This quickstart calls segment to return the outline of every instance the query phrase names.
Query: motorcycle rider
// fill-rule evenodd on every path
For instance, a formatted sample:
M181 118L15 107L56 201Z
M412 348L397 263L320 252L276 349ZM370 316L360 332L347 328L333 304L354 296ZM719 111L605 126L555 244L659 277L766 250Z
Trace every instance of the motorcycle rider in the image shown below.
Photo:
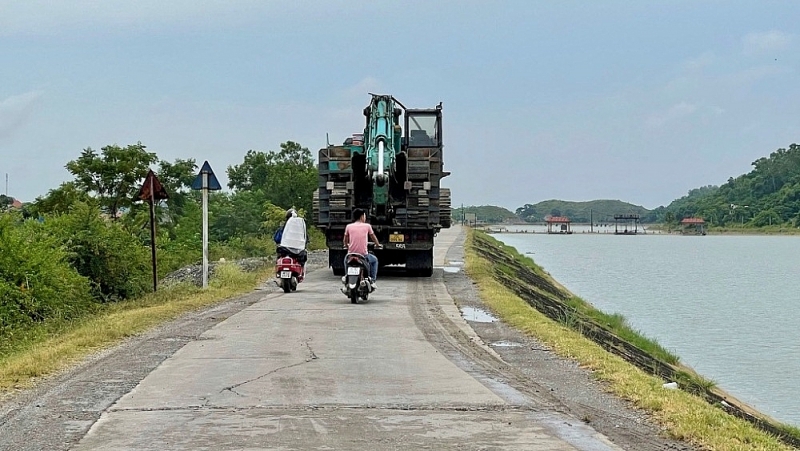
M278 246L276 250L279 256L290 256L296 259L304 269L307 258L307 252L305 248L307 246L309 239L304 219L298 216L294 208L287 210L285 224L277 230L273 237L273 239Z
M359 208L353 209L353 216L354 222L347 225L345 229L344 240L344 245L347 249L348 253L354 253L362 255L366 258L369 264L371 291L377 288L376 281L378 269L378 258L368 252L368 238L374 242L376 248L382 248L370 224L366 222L366 212Z

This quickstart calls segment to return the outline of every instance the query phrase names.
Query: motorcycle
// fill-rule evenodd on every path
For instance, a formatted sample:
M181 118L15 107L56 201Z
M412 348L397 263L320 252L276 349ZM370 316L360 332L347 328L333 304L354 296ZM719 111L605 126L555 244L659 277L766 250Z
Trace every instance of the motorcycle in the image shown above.
M305 275L303 266L299 263L297 259L292 256L285 255L283 256L279 256L276 263L276 283L285 293L289 293L292 291L296 291L297 285L303 281Z
M350 300L354 304L358 303L359 298L367 301L370 293L373 289L369 279L369 264L367 260L363 255L355 253L348 253L345 258L345 268L346 272L342 279L343 286L341 290Z

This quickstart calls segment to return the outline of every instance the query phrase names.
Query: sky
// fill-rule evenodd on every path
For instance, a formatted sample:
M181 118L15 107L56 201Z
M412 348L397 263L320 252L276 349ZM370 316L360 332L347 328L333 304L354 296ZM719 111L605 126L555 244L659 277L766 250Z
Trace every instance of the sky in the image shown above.
M799 1L548 1L408 0L401 2L342 0L315 1L227 0L61 0L0 0L0 177L8 173L8 195L30 202L74 177L63 167L84 149L141 142L162 159L193 158L200 164L207 160L224 186L227 167L241 163L247 150L275 151L283 141L296 141L316 154L329 137L334 144L363 129L362 109L369 103L369 92L391 94L409 108L430 108L442 101L445 169L453 173L442 182L452 190L453 205L499 205L511 209L549 199L573 200L618 199L651 209L667 204L699 186L724 184L728 178L749 172L753 161L800 140L800 36L795 32Z

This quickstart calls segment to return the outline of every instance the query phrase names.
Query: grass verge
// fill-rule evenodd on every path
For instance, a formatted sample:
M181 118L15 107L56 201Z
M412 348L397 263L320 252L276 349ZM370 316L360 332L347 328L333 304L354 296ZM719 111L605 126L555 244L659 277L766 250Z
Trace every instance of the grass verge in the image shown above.
M256 273L245 273L234 264L225 264L217 267L207 289L202 289L186 284L172 286L138 299L102 305L95 313L82 319L60 324L56 327L43 325L40 331L31 333L27 339L0 358L0 394L31 386L36 379L52 374L73 364L91 353L115 344L125 338L138 334L187 312L212 305L228 298L252 291L259 280L263 279L272 268Z
M548 344L559 355L576 360L582 366L590 370L597 379L605 382L609 391L631 402L637 407L649 412L671 437L689 442L710 450L790 450L794 449L776 437L707 403L704 399L681 390L670 390L662 388L663 380L646 373L617 356L606 351L600 346L564 324L552 320L535 309L496 280L492 263L477 254L474 245L474 232L470 231L467 241L466 271L477 284L480 296L489 308L506 323ZM540 275L545 273L530 260L530 264Z

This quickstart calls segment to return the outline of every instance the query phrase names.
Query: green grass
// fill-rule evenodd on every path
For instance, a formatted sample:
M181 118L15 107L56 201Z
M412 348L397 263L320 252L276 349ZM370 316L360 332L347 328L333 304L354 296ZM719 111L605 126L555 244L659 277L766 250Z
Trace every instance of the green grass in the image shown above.
M90 354L115 344L125 338L139 334L155 326L178 317L184 313L212 305L228 298L252 291L258 282L267 276L267 272L257 273L243 273L234 263L217 266L214 277L209 281L209 288L204 290L188 284L175 285L133 300L104 304L94 313L77 320L43 324L16 338L12 337L0 356L0 394L30 386L39 378L52 374L73 364Z

